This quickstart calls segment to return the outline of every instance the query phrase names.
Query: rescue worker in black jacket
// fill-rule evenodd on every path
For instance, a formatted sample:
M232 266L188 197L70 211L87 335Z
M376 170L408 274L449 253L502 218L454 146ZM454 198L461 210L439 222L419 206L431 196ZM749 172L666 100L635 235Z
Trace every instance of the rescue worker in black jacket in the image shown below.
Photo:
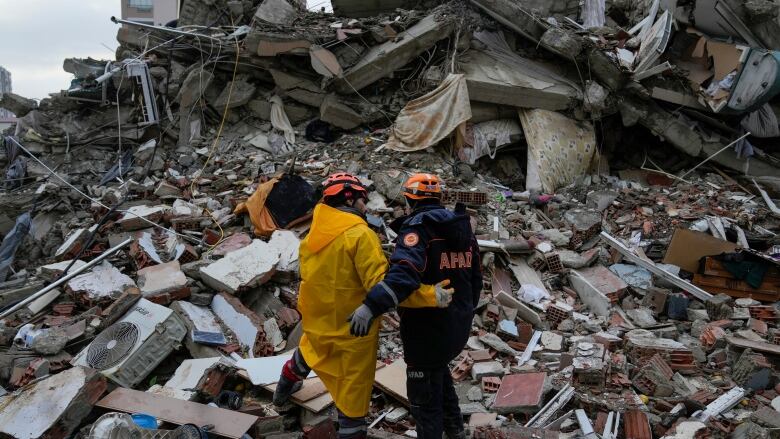
M400 329L407 369L407 390L413 416L415 420L418 439L441 439L443 431L450 439L465 438L462 418L448 363L461 353L469 337L475 308L478 302L482 285L482 278L479 249L464 207L458 204L454 212L441 206L442 185L437 176L428 174L415 174L404 185L404 196L412 213L393 222L390 227L398 233L396 247L391 257L389 270L381 282L371 289L363 303L350 317L352 335L362 336L367 333L373 319L397 306L401 321Z

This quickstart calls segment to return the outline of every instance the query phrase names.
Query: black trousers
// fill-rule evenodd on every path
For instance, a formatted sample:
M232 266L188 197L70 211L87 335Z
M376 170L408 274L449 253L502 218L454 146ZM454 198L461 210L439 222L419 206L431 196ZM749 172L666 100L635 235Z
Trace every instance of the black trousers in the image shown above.
M464 430L458 399L448 367L434 368L419 368L407 366L407 393L410 401L411 413L415 420L416 424L417 439L441 439L443 431L452 439Z

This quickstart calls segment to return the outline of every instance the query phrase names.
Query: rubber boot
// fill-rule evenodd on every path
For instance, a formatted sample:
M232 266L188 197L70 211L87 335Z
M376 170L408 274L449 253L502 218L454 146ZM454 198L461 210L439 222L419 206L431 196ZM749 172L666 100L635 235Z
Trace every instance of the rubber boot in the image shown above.
M274 392L273 399L274 406L281 407L287 404L292 394L301 389L302 385L302 381L293 381L282 375Z

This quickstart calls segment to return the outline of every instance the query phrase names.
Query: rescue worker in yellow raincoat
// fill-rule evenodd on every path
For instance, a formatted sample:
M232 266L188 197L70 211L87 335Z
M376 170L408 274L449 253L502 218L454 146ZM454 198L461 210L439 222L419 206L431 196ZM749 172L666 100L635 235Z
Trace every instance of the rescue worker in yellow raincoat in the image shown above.
M383 278L389 266L377 236L368 226L365 219L367 191L357 178L345 173L337 173L330 176L323 184L323 199L315 208L310 232L301 243L299 253L301 281L298 300L298 309L302 317L303 335L293 357L284 365L273 399L277 406L285 405L291 395L301 387L301 382L313 369L331 394L338 410L340 438L354 439L365 438L367 431L365 417L368 411L374 378L378 344L379 318L371 324L366 337L358 338L350 336L349 314L362 303L368 291ZM448 306L446 293L437 303L441 306ZM431 304L429 299L420 302Z

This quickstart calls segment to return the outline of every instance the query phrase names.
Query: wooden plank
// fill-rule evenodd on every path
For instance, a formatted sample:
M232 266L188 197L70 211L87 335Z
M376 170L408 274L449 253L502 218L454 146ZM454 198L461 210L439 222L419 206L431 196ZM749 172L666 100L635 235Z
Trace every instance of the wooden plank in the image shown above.
M628 248L615 238L605 232L601 232L601 236L609 245L615 249L631 262L647 270L700 299L700 300L705 301L713 296L711 294L673 274L659 268L654 264L648 262L637 256Z
M160 420L179 425L188 424L194 424L198 426L213 425L214 429L209 432L223 437L239 439L258 421L259 417L192 402L124 388L118 388L100 401L95 405L102 408L128 413L144 413L154 416Z
M305 403L328 392L324 384L319 378L312 378L304 380L302 388L297 392L292 395L293 401L297 403ZM276 383L264 386L265 389L271 392L275 391L277 384Z
M398 359L393 363L376 371L375 380L376 386L404 404L409 407L409 402L407 394L406 383L406 364L403 359Z

